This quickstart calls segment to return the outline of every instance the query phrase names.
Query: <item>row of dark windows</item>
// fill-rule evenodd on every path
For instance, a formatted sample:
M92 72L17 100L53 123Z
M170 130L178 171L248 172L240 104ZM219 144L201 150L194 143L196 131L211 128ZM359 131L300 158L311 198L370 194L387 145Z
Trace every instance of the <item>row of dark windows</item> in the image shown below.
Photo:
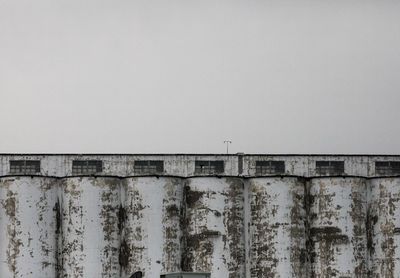
M103 162L100 160L74 160L72 163L72 174L74 175L102 173L103 169ZM40 173L40 160L10 160L10 174L35 174ZM164 171L164 161L146 160L134 161L134 172L137 174L162 174ZM316 161L316 174L321 175L340 175L345 173L344 161ZM285 161L256 161L256 174L258 175L285 174ZM224 161L195 161L195 174L224 174ZM381 161L379 162L375 162L376 174L379 175L400 175L400 161Z
M72 163L72 175L92 174L101 173L103 170L103 162L100 160L74 160ZM35 174L40 173L40 160L12 160L10 163L10 174ZM134 172L137 174L162 174L164 171L164 161L146 160L139 161L134 161ZM220 174L224 173L224 161L195 161L195 174Z
M285 161L256 161L256 174L258 175L281 174L285 174ZM345 173L344 168L344 161L316 161L316 174L321 175L339 175Z
M344 161L316 161L316 166L315 170L317 175L341 175L345 173ZM256 174L260 175L277 174L285 174L285 161L256 161ZM381 162L377 161L379 162L375 162L376 175L400 175L400 161L389 161Z

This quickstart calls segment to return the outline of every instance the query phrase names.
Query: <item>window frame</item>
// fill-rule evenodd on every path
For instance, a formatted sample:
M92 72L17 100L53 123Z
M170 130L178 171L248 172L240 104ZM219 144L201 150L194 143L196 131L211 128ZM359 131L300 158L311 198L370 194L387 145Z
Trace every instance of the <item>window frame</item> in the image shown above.
M39 173L40 175L41 171L41 161L39 160L9 160L9 172L10 174L19 175L17 174L24 175L34 175ZM13 164L18 164L16 165L11 165Z
M284 160L258 160L260 161L256 161L256 175L276 175L285 174L286 170L286 165Z
M375 173L378 175L384 175L382 176L391 175L400 175L400 161L375 161ZM378 166L378 164L381 164L381 166ZM384 165L387 164L386 166Z
M134 163L134 169L133 169L135 174L148 174L146 175L153 174L163 174L164 172L164 160L135 160Z
M221 160L195 160L195 169L194 173L197 174L206 174L210 175L215 174L224 174L225 172L225 161Z
M318 175L324 175L322 176L331 175L344 175L345 173L345 164L343 160L338 161L336 160L319 160L315 162L315 173ZM328 164L326 165L317 165L319 164Z
M73 160L72 163L72 174L75 175L92 175L96 174L104 172L103 171L103 161L101 160Z

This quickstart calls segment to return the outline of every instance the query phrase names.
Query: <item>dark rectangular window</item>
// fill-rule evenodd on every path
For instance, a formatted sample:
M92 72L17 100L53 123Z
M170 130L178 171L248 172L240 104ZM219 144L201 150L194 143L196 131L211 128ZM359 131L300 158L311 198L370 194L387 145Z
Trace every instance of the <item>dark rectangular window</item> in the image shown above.
M224 161L195 161L195 173L198 174L219 174L224 173Z
M146 160L143 160L139 161L135 161L134 164L134 170L135 174L162 174L164 171L164 161L154 161Z
M375 162L376 174L379 175L400 175L400 162L398 161L382 161L378 162L379 161Z
M11 160L10 163L10 174L35 174L40 173L40 161L38 160Z
M316 173L320 175L340 175L345 173L344 168L344 161L316 161Z
M285 172L285 162L283 161L256 161L256 174L260 175L277 174L284 174Z
M76 175L85 174L90 174L101 173L103 170L103 162L99 160L74 160L72 166L72 174Z

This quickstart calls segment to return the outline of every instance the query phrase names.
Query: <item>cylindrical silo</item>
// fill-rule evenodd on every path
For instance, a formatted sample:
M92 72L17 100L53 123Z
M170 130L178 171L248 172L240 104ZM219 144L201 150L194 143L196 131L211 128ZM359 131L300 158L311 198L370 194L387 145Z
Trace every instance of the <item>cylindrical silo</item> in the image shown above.
M370 180L369 185L370 191L368 213L368 249L370 272L370 277L385 277L390 278L399 277L400 269L400 178L391 178L378 178Z
M237 178L199 177L188 179L185 188L184 195L186 211L185 230L185 246L183 254L183 271L206 272L211 272L211 278L240 278L245 277L245 255L244 222L244 186L243 181Z
M0 277L5 278L29 277L36 278L52 278L56 277L57 267L57 238L56 234L57 226L57 213L55 208L57 201L57 183L55 179L42 177L8 177L0 179Z
M311 277L367 277L367 239L366 235L367 193L367 188L365 179L361 178L345 177L327 177L323 178L312 178L309 184L309 206L310 238L309 251L311 263Z
M175 272L180 271L181 255L181 243L182 237L181 224L183 184L182 179L169 177L137 177L133 178L127 178L124 187L124 191L123 203L125 219L122 238L120 259L122 268L123 275L130 275L137 271L141 271L145 277L160 277L160 274L166 272Z
M60 242L60 253L62 265L61 266L60 277L119 277L120 273L119 257L120 241L119 221L120 203L120 179L101 177L75 177L62 179L60 196L61 208L61 226L62 238Z
M307 277L306 231L305 226L305 208L304 204L305 186L303 180L293 177L266 177L262 178L252 178L247 181L247 211L248 216L246 216L248 240L248 269L247 273L248 277L256 278L265 277Z

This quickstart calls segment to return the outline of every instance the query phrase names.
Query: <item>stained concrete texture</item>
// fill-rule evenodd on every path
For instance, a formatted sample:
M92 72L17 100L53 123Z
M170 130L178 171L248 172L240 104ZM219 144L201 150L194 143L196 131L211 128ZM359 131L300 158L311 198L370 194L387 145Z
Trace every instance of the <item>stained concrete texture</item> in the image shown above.
M400 177L365 178L359 177L318 177L306 178L289 176L283 177L193 177L189 178L154 176L120 178L116 177L66 177L62 178L9 176L0 178L0 278L32 277L44 278L63 277L124 277L136 271L142 271L145 277L157 278L164 272L190 271L211 272L213 278L298 277L399 277L400 265Z

